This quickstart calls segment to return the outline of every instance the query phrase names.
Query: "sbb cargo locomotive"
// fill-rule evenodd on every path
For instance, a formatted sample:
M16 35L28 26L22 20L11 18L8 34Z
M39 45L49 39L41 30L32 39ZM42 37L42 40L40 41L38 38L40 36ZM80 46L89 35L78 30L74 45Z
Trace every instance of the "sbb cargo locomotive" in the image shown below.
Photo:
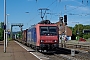
M52 23L48 20L44 20L42 21L37 24L30 27L30 28L23 31L23 38L22 42L26 44L28 45L26 46L29 46L38 50L48 50L46 51L51 50L53 50L59 47L59 40L58 29L57 25Z

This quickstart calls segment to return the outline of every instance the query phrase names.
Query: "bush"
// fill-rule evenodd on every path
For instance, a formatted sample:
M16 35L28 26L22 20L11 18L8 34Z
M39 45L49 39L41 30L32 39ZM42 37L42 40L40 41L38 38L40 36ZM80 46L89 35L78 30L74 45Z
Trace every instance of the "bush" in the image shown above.
M90 38L90 34L85 34L84 33L83 38L87 39Z

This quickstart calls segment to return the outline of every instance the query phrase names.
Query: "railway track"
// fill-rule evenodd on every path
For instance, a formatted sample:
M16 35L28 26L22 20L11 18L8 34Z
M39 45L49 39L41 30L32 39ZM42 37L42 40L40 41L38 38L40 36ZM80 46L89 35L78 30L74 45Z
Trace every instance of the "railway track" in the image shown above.
M49 54L48 56L46 53L46 57L50 58L47 60L67 60L73 58L69 55L71 54L71 50L62 48L59 48L56 52L51 55ZM74 52L77 53L79 52Z
M62 48L59 48L56 52L48 54L43 54L43 59L41 60L90 60L90 59L89 56L90 58L90 53L86 52L87 49L83 48L85 49L81 48L79 48L75 49L75 56L71 56L71 50L73 47L69 48L71 49ZM88 49L88 51L89 51L89 50ZM45 57L45 58L44 59L44 57ZM49 59L46 59L47 58Z
M90 42L80 42L78 43L66 43L66 47L64 48L70 49L74 49L81 52L90 52ZM60 45L61 45L61 44L60 43Z
M58 55L56 54L52 56L48 57L51 59L48 60L90 60L89 56L90 58L90 54L85 54L85 55L81 53L80 53L78 54L73 57L69 55L59 54Z
M90 54L88 53L80 53L76 55L75 58L77 58L77 60L90 60Z
M67 48L60 48L56 50L56 52L49 54L45 54L37 52L32 52L34 53L42 59L40 60L90 60L89 56L90 58L90 52L83 52L87 50L90 51L88 49L90 48L84 49L86 48L82 49L84 48L79 48L79 47L75 49L80 49L75 51L75 56L71 56L71 49L73 48L73 44L72 46L67 46ZM79 50L80 50L80 51L79 52ZM84 51L81 51L82 50Z
M71 56L71 54L70 50L66 49L68 50L64 49L66 50L63 50L64 48L61 50L59 50L55 53L51 55L44 55L50 59L47 60L90 60L90 53L86 52L77 52L76 50L75 55L76 56Z

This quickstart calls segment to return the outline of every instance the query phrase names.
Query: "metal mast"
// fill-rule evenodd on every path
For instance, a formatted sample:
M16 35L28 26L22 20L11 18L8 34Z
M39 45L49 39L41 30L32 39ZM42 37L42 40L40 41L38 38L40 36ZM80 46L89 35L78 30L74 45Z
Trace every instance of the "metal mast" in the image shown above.
M45 15L47 10L50 10L46 8L41 8L38 10L41 10L41 17L42 21ZM43 14L43 9L45 12Z
M6 53L6 0L4 0L4 53Z

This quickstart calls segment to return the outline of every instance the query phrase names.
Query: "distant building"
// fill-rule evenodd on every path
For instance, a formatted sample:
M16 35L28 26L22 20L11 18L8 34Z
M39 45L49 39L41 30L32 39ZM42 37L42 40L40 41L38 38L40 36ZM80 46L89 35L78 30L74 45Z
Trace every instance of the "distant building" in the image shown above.
M72 30L67 26L63 23L59 22L56 22L57 26L58 24L59 31L59 35L63 40L68 39L66 40L71 40L72 32Z
M83 33L86 34L90 33L90 29L83 29Z
M3 22L0 22L0 28L3 28L4 24Z

